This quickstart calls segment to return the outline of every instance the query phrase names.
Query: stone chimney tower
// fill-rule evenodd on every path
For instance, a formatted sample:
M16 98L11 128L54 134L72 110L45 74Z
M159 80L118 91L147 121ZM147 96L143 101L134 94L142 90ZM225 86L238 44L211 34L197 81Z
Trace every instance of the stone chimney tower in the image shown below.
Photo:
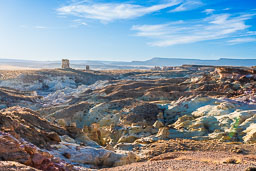
M86 65L86 71L89 71L90 70L90 66L88 65Z
M66 69L70 68L70 64L68 59L62 59L62 69Z

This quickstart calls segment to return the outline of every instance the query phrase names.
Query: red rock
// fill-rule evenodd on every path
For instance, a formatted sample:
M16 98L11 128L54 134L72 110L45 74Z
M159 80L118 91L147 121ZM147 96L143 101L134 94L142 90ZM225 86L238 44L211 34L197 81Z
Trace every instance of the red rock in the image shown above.
M41 165L42 163L45 159L46 158L42 155L37 153L38 154L34 154L32 158L32 161L34 165Z
M5 134L7 135L0 134L0 158L2 158L2 160L9 161L17 161L23 164L30 165L31 163L30 155L25 151L24 147L22 147L19 141L13 137L9 135Z
M51 133L47 133L48 138L49 138L53 141L57 142L61 142L61 140L59 136L56 132L49 132Z
M37 150L33 147L26 145L25 146L25 150L28 154L32 155L36 153Z
M5 111L1 111L0 116L0 131L8 132L12 134L15 138L19 139L19 137L21 137L27 141L39 147L43 147L44 148L49 147L49 144L53 144L57 142L60 142L60 139L58 135L64 135L68 133L63 129L52 124L44 119L38 117L39 114L29 109L18 107L12 107L4 110Z

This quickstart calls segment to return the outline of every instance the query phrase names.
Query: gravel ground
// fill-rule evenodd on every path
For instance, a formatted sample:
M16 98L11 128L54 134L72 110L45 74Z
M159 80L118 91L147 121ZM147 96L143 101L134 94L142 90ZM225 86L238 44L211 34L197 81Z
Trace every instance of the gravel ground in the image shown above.
M101 169L104 171L243 171L250 167L256 167L256 155L245 155L232 153L222 152L174 152L172 153L167 153L156 157L146 162L134 163L129 165L112 168L106 169Z

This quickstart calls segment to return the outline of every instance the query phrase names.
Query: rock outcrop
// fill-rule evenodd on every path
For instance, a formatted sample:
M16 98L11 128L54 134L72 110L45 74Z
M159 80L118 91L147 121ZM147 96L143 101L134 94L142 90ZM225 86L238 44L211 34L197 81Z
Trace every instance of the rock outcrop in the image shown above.
M0 87L0 109L0 129L1 133L0 140L2 160L9 161L15 161L37 169L45 170L55 168L67 170L72 169L82 169L72 165L91 168L112 167L139 161L146 160L154 155L158 155L169 150L191 150L198 149L192 142L198 141L201 146L213 141L221 143L227 142L231 143L240 143L246 146L246 150L252 150L256 141L255 125L256 121L256 88L255 71L251 68L243 68L204 66L189 66L185 65L178 70L156 71L123 71L119 73L112 71L89 71L85 72L71 69L65 70L45 70L19 74L13 78L3 79L0 85L12 85L13 89L18 83L17 90ZM180 139L179 143L169 144L172 140ZM244 152L234 146L233 152ZM155 151L154 146L164 146ZM10 107L16 105L21 107Z
M222 79L232 79L237 80L245 78L249 79L248 78L256 79L256 70L253 68L249 68L243 67L245 68L239 67L241 68L237 67L218 67L217 69L216 67L216 71L219 75L221 80Z
M17 107L13 107L0 111L0 158L5 161L14 161L43 170L61 170L65 171L72 170L76 170L78 169L70 164L75 164L86 165L96 167L102 166L104 167L117 166L122 164L126 164L137 161L136 155L131 152L126 154L120 154L103 149L96 143L88 138L84 131L73 126L67 126L62 128L55 125L42 118L38 117L38 113L26 108Z
M59 135L64 135L69 133L64 129L59 127L52 124L46 120L39 117L38 116L39 114L31 110L26 108L17 107L13 107L0 111L0 131L1 131L9 133L18 139L21 138L25 139L25 140L34 144L39 147L43 148L47 148L52 144L54 144L59 143L60 139L59 140Z
M0 132L0 156L1 160L6 161L13 161L18 162L22 164L36 168L40 170L48 171L53 170L63 170L67 171L76 170L73 166L66 163L62 162L50 154L50 153L39 150L37 147L30 143L21 139L17 139L8 133Z

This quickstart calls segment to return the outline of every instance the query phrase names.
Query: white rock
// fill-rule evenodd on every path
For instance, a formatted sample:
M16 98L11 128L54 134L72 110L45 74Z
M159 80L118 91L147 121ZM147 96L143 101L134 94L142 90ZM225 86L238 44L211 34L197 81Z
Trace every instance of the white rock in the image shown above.
M153 125L154 128L159 128L164 127L164 125L161 121L157 120Z
M243 137L243 139L244 141L248 143L255 143L256 141L256 123L254 123L250 125L244 132L245 133L247 134Z

